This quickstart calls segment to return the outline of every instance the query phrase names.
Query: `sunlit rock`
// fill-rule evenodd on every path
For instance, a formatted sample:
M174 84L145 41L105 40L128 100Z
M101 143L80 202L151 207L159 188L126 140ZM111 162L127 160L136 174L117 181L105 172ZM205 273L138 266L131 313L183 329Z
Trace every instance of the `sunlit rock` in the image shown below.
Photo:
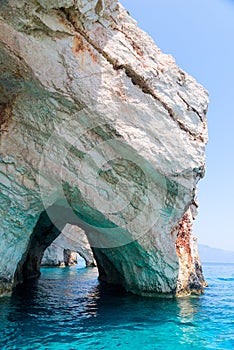
M176 251L179 258L180 267L178 279L177 284L177 295L184 295L190 293L194 293L203 292L203 287L207 285L204 279L203 275L201 262L199 257L197 244L197 240L192 234L192 228L194 217L193 215L196 210L194 206L195 205L191 205L182 218L178 224L173 230L173 233L177 235L176 247Z
M39 276L41 261L45 250L59 235L67 223L78 226L85 231L98 266L100 279L110 283L120 284L129 291L143 295L167 294L199 292L203 290L202 281L195 286L187 282L194 270L193 263L184 269L183 251L192 240L184 242L180 237L175 248L178 231L176 227L194 201L198 181L204 174L205 161L207 93L194 79L177 67L173 57L162 53L145 32L141 30L117 1L111 0L96 1L44 0L0 2L0 64L0 122L1 130L0 169L1 173L0 204L0 292L10 291L12 286L26 279Z

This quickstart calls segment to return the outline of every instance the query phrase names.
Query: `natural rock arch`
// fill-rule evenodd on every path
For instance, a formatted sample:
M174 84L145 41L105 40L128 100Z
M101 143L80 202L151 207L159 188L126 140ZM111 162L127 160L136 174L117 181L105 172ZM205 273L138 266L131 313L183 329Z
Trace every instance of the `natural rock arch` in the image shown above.
M42 266L63 266L69 264L69 259L76 260L75 254L83 258L87 267L97 266L96 265L91 248L84 230L77 226L66 224L66 225L60 234L46 250L45 250L42 261Z
M156 295L161 292L174 294L176 292L177 274L177 270L168 265L167 259L164 260L159 251L152 245L150 250L146 251L143 245L138 241L134 240L126 245L107 248L92 247L93 253L96 261L99 273L99 279L108 283L122 286L129 291L146 295ZM100 233L98 223L94 226L80 219L78 215L71 215L71 208L67 208L63 206L55 204L45 210L41 213L30 237L27 248L17 266L14 277L14 285L30 279L36 278L40 276L41 261L45 250L60 234L67 222L74 225L78 225L84 229L92 246L92 242L96 242L96 235L103 234L103 226ZM162 263L167 272L167 274L161 275ZM119 231L117 227L116 233L124 236L124 232ZM143 241L148 239L143 236Z
M90 1L87 8L86 1L24 0L0 2L1 17L0 24L0 82L1 172L0 195L1 204L0 219L0 293L11 290L14 277L16 282L23 279L22 273L29 276L38 275L38 265L44 248L62 229L67 222L82 227L86 232L96 259L101 279L111 283L121 283L127 290L144 295L154 295L158 293L189 293L195 290L202 292L202 280L198 278L198 283L188 283L189 276L193 276L198 258L194 252L191 232L187 229L187 239L179 239L176 253L175 246L177 235L183 237L183 232L177 226L187 212L194 212L197 183L204 174L205 161L207 93L194 79L179 69L171 56L162 54L147 34L140 30L126 12L116 0ZM61 215L55 220L50 218L50 212L56 206ZM51 232L45 240L40 235L44 232ZM69 219L63 216L70 210ZM189 220L193 221L194 213Z

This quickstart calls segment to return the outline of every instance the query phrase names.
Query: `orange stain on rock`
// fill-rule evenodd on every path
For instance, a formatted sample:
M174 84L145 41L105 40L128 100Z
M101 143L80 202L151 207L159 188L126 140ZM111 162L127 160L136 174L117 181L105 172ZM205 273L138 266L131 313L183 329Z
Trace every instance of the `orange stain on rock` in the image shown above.
M179 223L177 227L177 232L178 232L177 236L176 245L176 251L178 256L181 257L182 257L186 251L187 256L188 255L190 262L192 262L191 249L190 244L190 240L192 229L192 224L188 214L186 212L183 217ZM185 249L184 250L183 253L181 253L181 248Z
M77 55L86 52L88 53L94 62L98 62L97 61L98 56L95 54L94 53L92 49L91 50L90 45L87 41L87 44L82 37L77 35L75 35L73 41L73 46L72 50L75 55Z
M86 49L84 42L82 38L83 37L80 37L76 35L75 34L73 42L73 46L72 50L74 54L77 54L81 52L84 52Z

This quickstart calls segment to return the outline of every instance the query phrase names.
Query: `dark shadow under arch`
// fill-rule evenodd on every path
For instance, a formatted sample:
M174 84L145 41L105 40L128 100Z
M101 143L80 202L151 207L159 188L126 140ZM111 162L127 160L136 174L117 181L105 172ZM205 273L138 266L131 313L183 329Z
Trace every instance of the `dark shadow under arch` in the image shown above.
M17 266L14 277L14 287L28 280L37 278L41 275L40 270L43 255L47 247L49 247L54 240L59 236L67 223L81 227L85 232L89 241L89 236L86 223L77 218L77 221L73 219L71 221L70 209L59 205L54 204L41 213L35 226L32 233L26 250ZM99 273L99 279L106 282L117 285L123 285L123 278L109 259L102 251L104 249L94 248L91 246L92 251L97 264L97 266ZM49 219L53 217L53 222Z
M53 211L57 211L58 222L58 226L53 223L52 222L46 210L42 212L32 233L26 251L23 255L21 260L18 264L16 270L14 278L14 285L21 283L26 280L39 277L40 275L40 270L41 262L44 252L49 245L58 237L66 223L64 220L63 216L64 215L60 216L62 208L55 206L51 208Z

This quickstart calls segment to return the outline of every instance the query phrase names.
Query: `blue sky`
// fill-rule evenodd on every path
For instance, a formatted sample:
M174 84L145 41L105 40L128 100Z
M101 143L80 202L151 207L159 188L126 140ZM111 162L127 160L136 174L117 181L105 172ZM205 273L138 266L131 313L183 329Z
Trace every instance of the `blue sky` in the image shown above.
M130 0L120 0L123 5L138 22L139 26L151 36L162 51L173 55L178 65L204 86L209 91L210 101L208 114L209 142L207 146L207 157L206 176L199 184L199 213L194 226L194 233L199 239L199 243L230 250L234 250L234 231L232 219L234 219L234 169L234 36L234 1L228 0L146 0L142 1Z

